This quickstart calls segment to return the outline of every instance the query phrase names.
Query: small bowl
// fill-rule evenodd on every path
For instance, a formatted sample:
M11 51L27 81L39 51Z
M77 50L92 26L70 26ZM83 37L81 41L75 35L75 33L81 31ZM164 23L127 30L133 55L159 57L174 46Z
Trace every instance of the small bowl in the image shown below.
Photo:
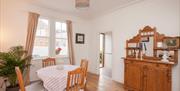
M59 65L55 68L58 70L63 70L64 69L63 65Z

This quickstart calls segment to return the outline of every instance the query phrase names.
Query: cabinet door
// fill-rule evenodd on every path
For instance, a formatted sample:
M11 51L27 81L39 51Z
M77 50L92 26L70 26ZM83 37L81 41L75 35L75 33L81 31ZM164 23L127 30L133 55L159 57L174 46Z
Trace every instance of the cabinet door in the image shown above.
M171 91L171 70L167 69L165 69L161 68L157 70L157 78L156 76L157 84L157 90L155 91Z
M156 78L157 76L156 72L157 74L156 69L152 68L153 67L144 66L143 69L143 84L142 88L143 86L143 91L156 91L157 83L156 85L157 82Z
M168 69L156 67L147 66L147 67L145 66L143 70L143 91L171 91L171 86L170 88L171 84L169 83L171 83L171 79L170 75L169 71L170 72Z
M126 86L128 90L137 91L141 91L141 66L135 63L131 62L126 62L125 65L125 86Z

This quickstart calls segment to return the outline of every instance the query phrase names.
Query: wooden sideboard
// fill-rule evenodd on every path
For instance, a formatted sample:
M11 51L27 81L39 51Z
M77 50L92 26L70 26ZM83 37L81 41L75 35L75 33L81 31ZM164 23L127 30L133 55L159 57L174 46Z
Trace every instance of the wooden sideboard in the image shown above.
M124 60L125 68L124 85L127 90L128 91L171 91L172 79L171 74L172 76L172 66L174 66L178 64L178 51L180 48L180 38L179 36L175 37L172 37L166 36L157 32L155 27L151 28L150 26L146 26L142 29L140 29L138 34L132 38L126 41L126 57Z
M145 59L141 60L142 59L130 58L126 58L124 59L125 61L125 80L124 84L125 88L129 91L171 91L171 78L172 66L175 64L172 62L167 62L157 61Z

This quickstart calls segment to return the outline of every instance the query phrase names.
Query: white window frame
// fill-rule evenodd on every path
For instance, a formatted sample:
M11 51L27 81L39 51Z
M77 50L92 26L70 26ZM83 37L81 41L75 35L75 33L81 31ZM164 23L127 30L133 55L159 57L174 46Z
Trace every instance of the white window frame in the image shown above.
M56 42L56 31L55 33L56 29L55 31L56 23L56 22L60 22L65 23L65 21L63 20L52 18L48 17L44 17L42 16L38 19L44 19L48 20L49 24L49 33L48 48L48 56L39 57L37 58L33 58L33 60L42 59L46 58L47 57L63 58L69 58L69 55L67 51L67 55L57 55L55 54L55 50L56 44L55 46ZM36 39L36 36L35 37Z

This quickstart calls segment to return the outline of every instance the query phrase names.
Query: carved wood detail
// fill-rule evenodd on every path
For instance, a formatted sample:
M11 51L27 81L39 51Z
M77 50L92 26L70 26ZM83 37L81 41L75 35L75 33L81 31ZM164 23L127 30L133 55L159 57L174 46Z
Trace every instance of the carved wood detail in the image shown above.
M128 57L135 58L137 53L136 52L136 51L140 51L138 53L138 57L140 57L140 54L141 50L139 46L139 43L141 43L141 38L144 37L151 37L151 35L154 39L153 48L153 55L152 57L144 56L144 58L157 59L156 61L162 59L160 58L159 57L158 52L162 51L166 51L164 50L171 52L169 51L173 51L174 53L171 58L172 59L169 59L170 62L174 62L176 65L178 62L178 49L176 48L158 48L158 46L157 46L159 42L162 42L163 44L163 40L166 38L170 37L171 36L166 36L163 34L161 34L157 32L155 27L153 28L150 27L150 26L146 26L142 29L140 29L138 34L132 38L126 41L126 57ZM130 47L127 45L134 43L138 46L136 47ZM180 42L177 43L179 43L179 47L180 46ZM133 54L131 55L128 54ZM178 40L180 41L180 39Z

